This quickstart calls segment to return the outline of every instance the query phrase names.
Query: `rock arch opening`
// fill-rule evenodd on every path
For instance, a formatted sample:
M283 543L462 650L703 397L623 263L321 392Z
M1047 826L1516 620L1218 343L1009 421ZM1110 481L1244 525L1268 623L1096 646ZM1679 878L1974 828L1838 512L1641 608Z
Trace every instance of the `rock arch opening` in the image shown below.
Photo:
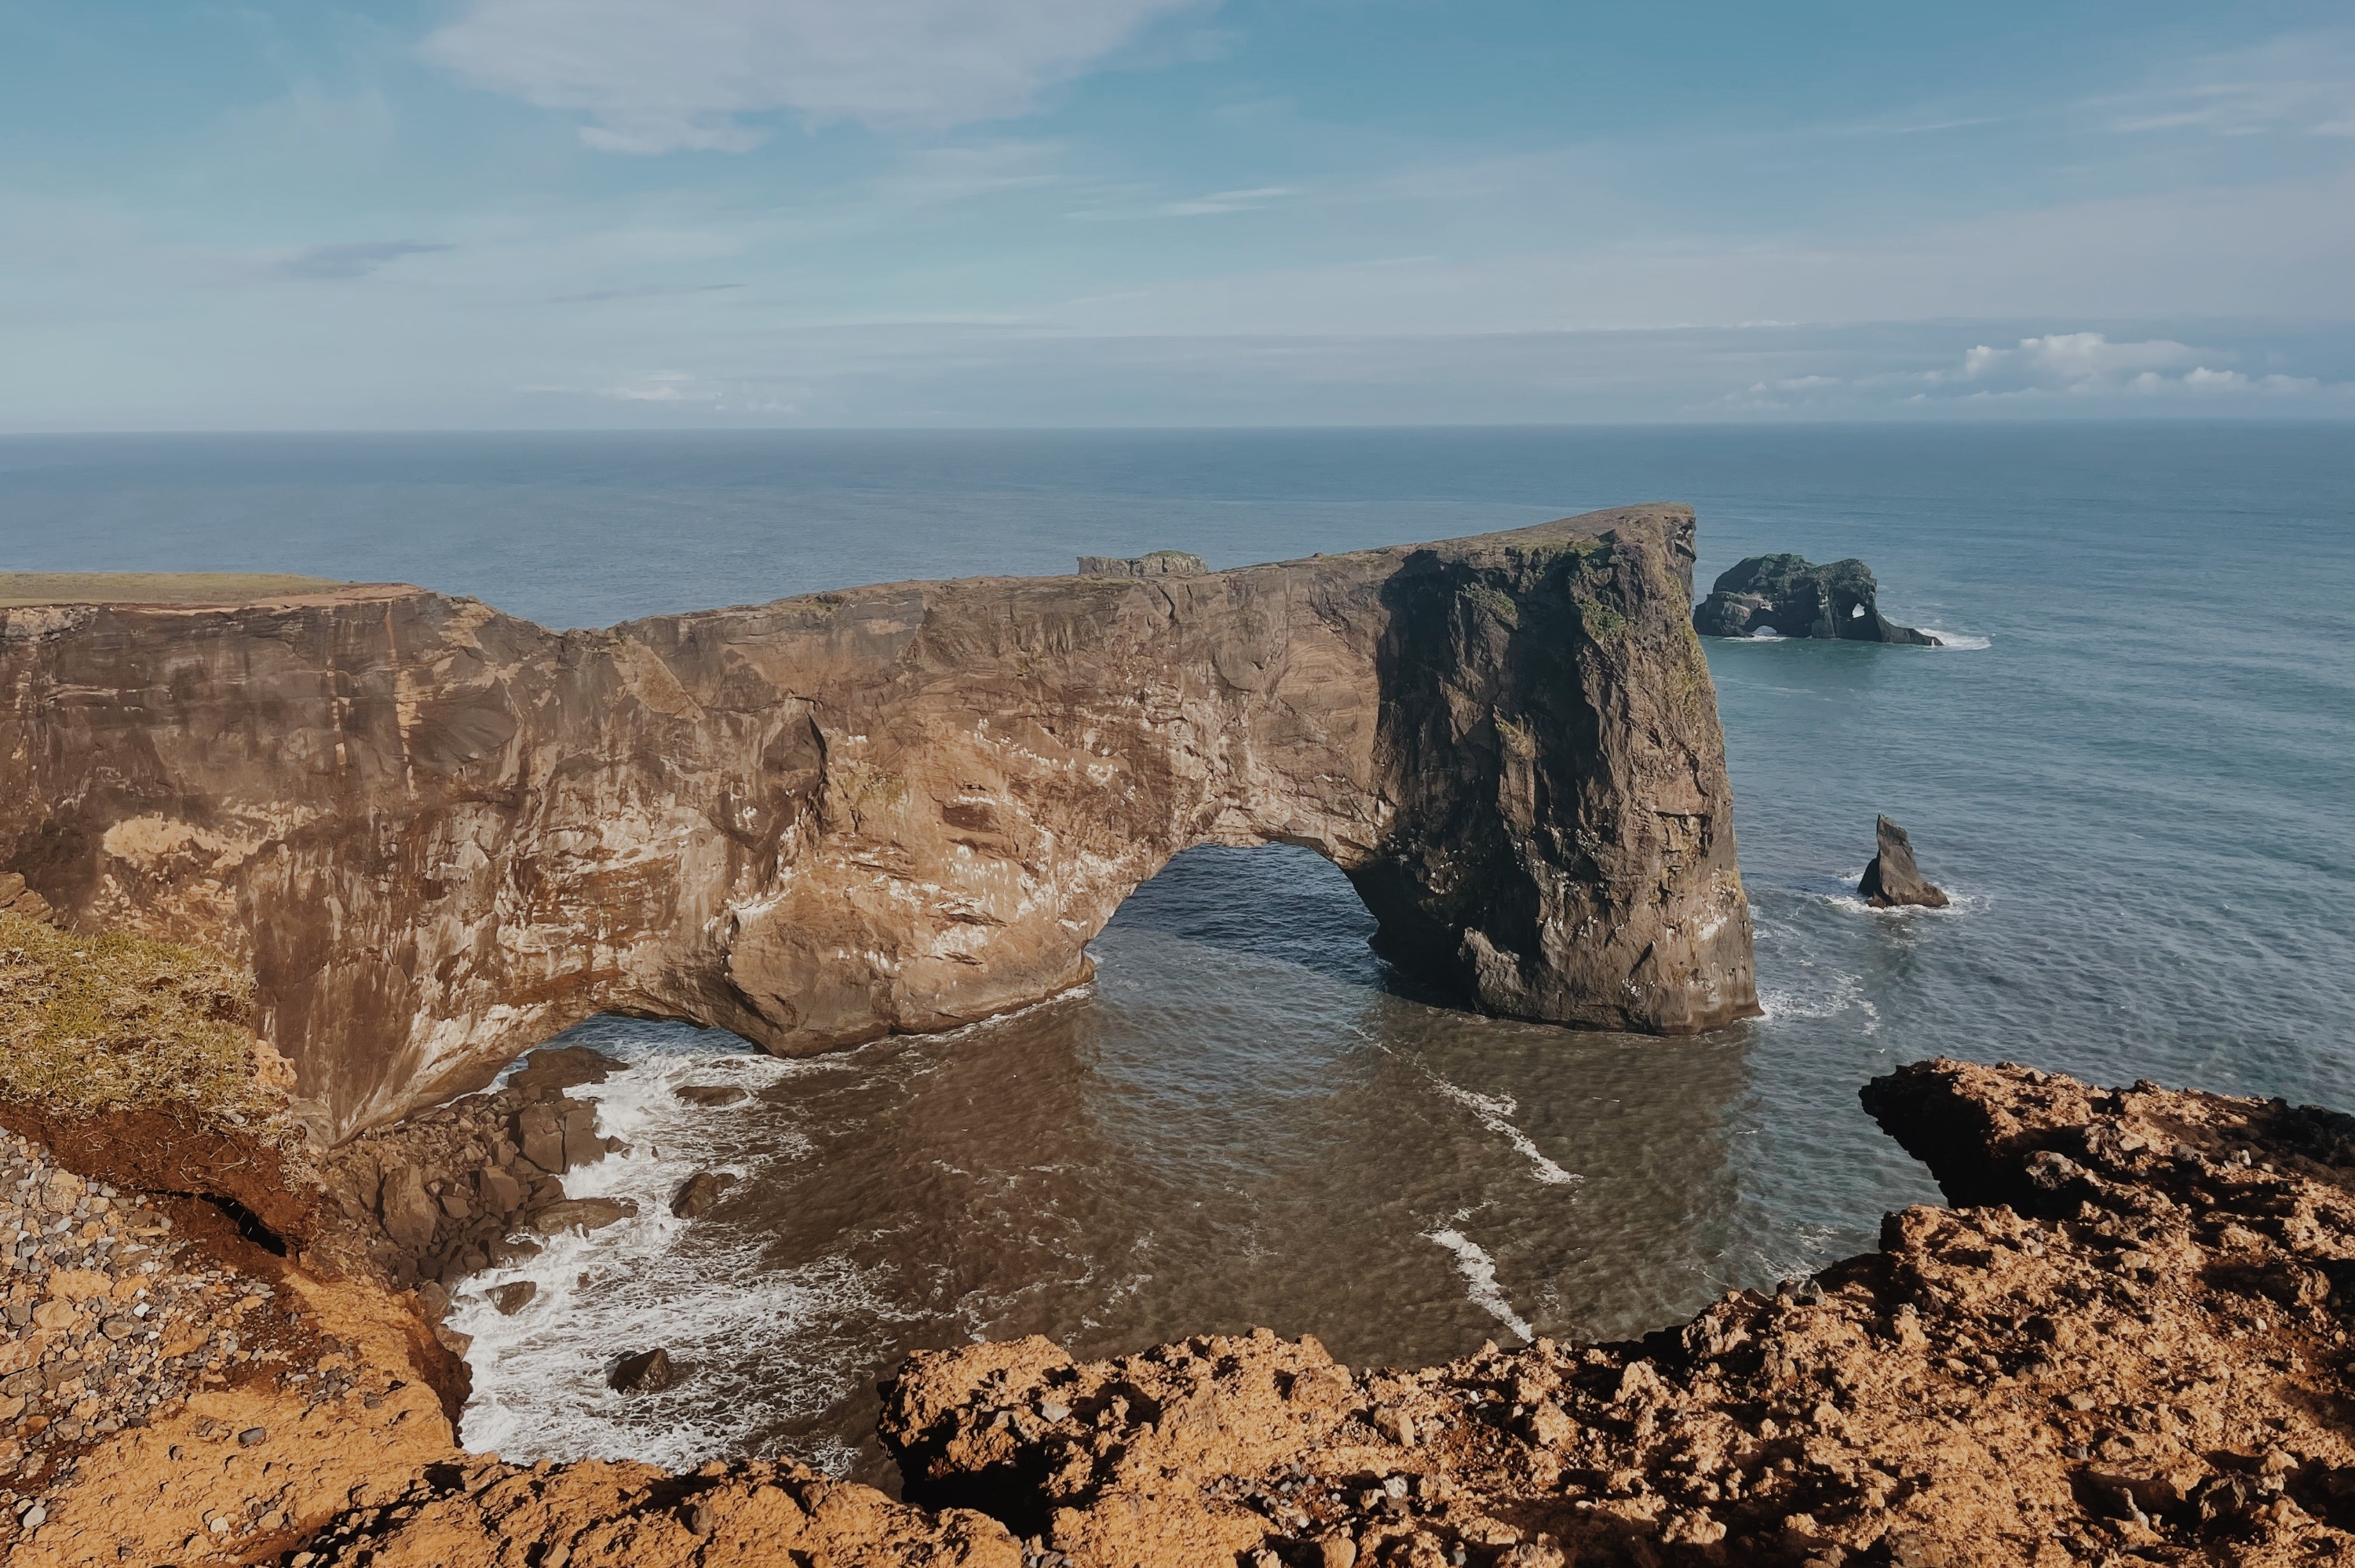
M1149 934L1302 967L1341 981L1380 984L1385 969L1370 946L1378 925L1344 872L1316 851L1287 843L1253 846L1201 845L1180 853L1120 906L1096 944Z

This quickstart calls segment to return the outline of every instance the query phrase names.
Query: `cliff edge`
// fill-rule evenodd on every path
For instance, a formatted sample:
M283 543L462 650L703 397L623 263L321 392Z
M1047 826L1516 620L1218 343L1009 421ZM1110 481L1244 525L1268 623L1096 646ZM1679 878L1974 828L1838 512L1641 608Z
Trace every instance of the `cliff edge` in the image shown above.
M1088 978L1086 946L1125 896L1176 853L1197 843L1310 845L1345 871L1378 919L1385 954L1492 1012L1593 1027L1679 1033L1721 1025L1757 1011L1721 734L1707 666L1689 623L1693 523L1689 508L1653 504L1484 536L1188 576L986 579L881 586L580 631L552 631L474 601L400 586L344 586L219 602L18 604L0 610L0 859L71 927L196 942L251 969L258 1033L294 1065L298 1114L330 1139L481 1084L521 1050L599 1011L664 1016L727 1028L785 1054L958 1024L1042 998Z

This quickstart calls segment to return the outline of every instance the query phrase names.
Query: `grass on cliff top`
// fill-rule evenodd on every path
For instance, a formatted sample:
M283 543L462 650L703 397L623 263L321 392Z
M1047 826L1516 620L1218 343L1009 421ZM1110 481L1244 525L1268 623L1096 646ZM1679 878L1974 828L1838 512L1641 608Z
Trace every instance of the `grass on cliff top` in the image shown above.
M312 593L349 586L336 580L284 574L112 572L0 572L0 608L73 604L236 605L254 600Z
M252 985L241 969L223 959L188 948L118 934L88 937L0 910L0 1098L80 1115L119 1109L152 1109L229 1119L257 1129L276 1120L284 1107L285 1065L247 1028Z

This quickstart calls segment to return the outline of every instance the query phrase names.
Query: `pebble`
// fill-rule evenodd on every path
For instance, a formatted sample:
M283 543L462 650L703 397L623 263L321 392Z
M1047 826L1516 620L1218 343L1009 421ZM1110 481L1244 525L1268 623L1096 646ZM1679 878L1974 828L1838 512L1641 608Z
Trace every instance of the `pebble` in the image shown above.
M59 1169L42 1147L0 1130L0 1308L10 1331L0 1334L0 1509L14 1512L18 1528L30 1531L48 1516L39 1497L21 1498L16 1488L37 1494L70 1467L81 1444L171 1414L196 1388L220 1385L231 1369L266 1364L272 1330L286 1320L269 1285L192 1255L149 1202ZM266 1440L264 1428L251 1427L238 1435L247 1447Z

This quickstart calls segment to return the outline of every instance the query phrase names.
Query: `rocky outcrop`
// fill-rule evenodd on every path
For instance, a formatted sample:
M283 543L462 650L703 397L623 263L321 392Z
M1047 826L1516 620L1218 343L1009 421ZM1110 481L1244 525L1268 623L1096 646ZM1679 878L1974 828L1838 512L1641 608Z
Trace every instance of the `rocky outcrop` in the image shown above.
M2155 1088L2105 1091L2027 1068L1937 1061L1871 1085L1865 1103L1966 1208L1909 1208L1884 1222L1881 1248L1766 1294L1737 1291L1683 1325L1628 1344L1529 1344L1417 1372L1352 1372L1305 1339L1200 1337L1112 1361L1081 1364L1044 1340L920 1353L888 1390L883 1428L914 1499L980 1505L1075 1568L1199 1563L1492 1565L1879 1564L1975 1568L2134 1561L2287 1564L2336 1560L2355 1548L2355 1441L2350 1441L2346 1298L2355 1287L2355 1118L2307 1107Z
M1078 558L1078 571L1084 576L1094 575L1144 577L1199 576L1207 571L1207 565L1200 556L1186 552L1163 549L1139 557L1123 558L1084 556Z
M2268 1568L2344 1560L2355 1548L2355 1470L2345 1306L2355 1287L2355 1118L2307 1106L2137 1086L2109 1091L2025 1067L1938 1061L1903 1068L1865 1089L1867 1108L1931 1169L1957 1208L1914 1207L1887 1217L1880 1249L1768 1292L1733 1291L1686 1323L1628 1343L1492 1346L1441 1368L1361 1371L1337 1364L1314 1340L1201 1336L1092 1363L1040 1339L918 1354L888 1386L882 1432L903 1467L906 1502L786 1463L720 1459L685 1475L625 1462L514 1464L458 1450L414 1314L361 1281L328 1282L245 1241L208 1205L92 1187L20 1145L1 1150L0 1236L11 1234L0 1364L0 1552L12 1568L138 1562L334 1564L747 1564L803 1561L817 1568L1355 1568L1374 1563L1474 1568L2009 1567L2092 1562L2228 1562Z
M1951 900L1942 889L1928 883L1919 871L1906 831L1883 815L1876 818L1877 853L1861 876L1857 892L1873 907L1883 908L1904 906L1947 907Z
M1877 609L1877 585L1869 566L1855 557L1818 567L1796 555L1779 554L1746 558L1719 577L1709 598L1694 609L1695 630L1707 636L1746 637L1774 634L1787 638L1841 640L1934 646L1943 645L1935 636L1887 620Z
M1500 1014L1610 1029L1696 1032L1755 1012L1750 937L1711 683L1689 623L1691 514L1652 505L1482 537L1193 576L991 579L871 588L580 632L552 632L474 602L404 588L353 588L219 606L60 605L0 609L0 860L72 925L197 939L251 968L258 1032L295 1065L302 1113L331 1139L483 1083L518 1051L598 1011L687 1018L792 1054L960 1024L1086 980L1086 944L1135 885L1194 843L1311 845L1352 877L1392 959Z
M52 909L39 894L30 889L22 874L0 872L0 912L12 913L29 919L47 920L51 916Z
M563 1175L623 1147L596 1132L596 1107L563 1095L562 1088L600 1080L613 1063L583 1047L536 1051L497 1093L470 1095L396 1124L368 1130L315 1160L331 1224L322 1225L311 1249L323 1266L404 1287L434 1281L445 1293L469 1274L535 1254L539 1246L521 1233L546 1234L614 1223L634 1212L623 1200L566 1197Z

